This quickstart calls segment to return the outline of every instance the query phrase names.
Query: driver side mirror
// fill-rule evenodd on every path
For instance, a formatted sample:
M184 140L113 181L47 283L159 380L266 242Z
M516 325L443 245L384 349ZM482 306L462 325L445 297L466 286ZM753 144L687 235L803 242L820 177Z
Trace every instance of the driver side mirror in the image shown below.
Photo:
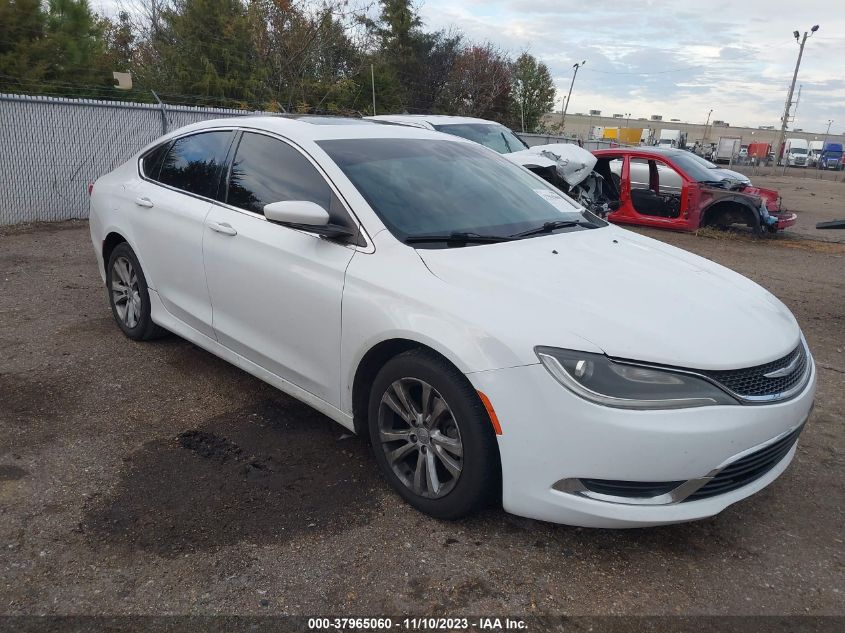
M320 205L310 201L280 201L265 205L263 209L265 217L268 221L331 238L348 238L353 236L353 232L346 227L330 223L330 216L327 210Z

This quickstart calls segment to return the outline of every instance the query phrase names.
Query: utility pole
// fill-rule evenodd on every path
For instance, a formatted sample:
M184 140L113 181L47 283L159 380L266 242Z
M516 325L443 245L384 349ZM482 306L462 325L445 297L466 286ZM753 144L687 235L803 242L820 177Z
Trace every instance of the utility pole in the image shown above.
M784 113L781 127L774 150L775 156L775 166L781 157L781 151L784 141L785 133L789 120L789 115L792 104L792 99L799 69L802 58L805 45L808 38L819 29L819 25L814 25L811 29L809 33L805 31L799 42L800 34L798 30L794 31L793 35L795 39L799 44L799 52L792 80L786 101Z
M521 129L522 133L525 133L525 129L524 108L524 85L523 87L523 94L520 99L521 121Z
M376 114L376 99L375 95L374 72L374 68L372 63L371 66L371 78L372 94L372 98L373 116L377 115Z
M824 137L821 152L818 159L817 166L818 170L822 168L822 159L824 158L825 148L826 143L833 120L831 118L828 122L826 131Z
M573 67L575 69L568 94L566 99L566 103L563 111L561 125L561 133L565 132L565 120L568 107L571 99L571 95L574 84L575 79L577 76L578 69L582 66L586 64L586 60L583 60L582 62L574 64Z

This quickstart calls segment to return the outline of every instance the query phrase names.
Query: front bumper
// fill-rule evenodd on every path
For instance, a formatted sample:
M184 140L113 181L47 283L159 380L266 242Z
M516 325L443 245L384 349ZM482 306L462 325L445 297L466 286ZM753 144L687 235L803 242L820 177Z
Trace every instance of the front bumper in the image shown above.
M639 527L688 521L712 516L734 503L764 488L786 469L795 453L795 443L774 467L746 485L722 494L692 501L665 499L653 504L631 503L589 497L558 482L586 479L655 482L687 481L700 479L800 426L810 414L815 390L815 366L804 390L791 400L769 405L742 405L656 411L635 411L606 408L583 400L556 382L540 364L469 374L472 384L488 396L503 428L498 440L502 464L503 504L505 511L531 518L586 527Z
M777 230L782 230L786 228L795 224L797 220L797 214L790 212L782 212L780 213L771 214L777 219L776 226Z

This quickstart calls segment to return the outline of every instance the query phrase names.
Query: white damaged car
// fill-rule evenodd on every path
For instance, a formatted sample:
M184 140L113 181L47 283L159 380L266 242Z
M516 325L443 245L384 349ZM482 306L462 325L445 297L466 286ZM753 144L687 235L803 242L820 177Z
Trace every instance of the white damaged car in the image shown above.
M544 180L474 142L429 130L355 120L266 116L211 120L179 129L155 141L91 186L90 234L115 323L128 338L142 342L171 331L318 410L336 422L368 438L384 478L411 506L439 518L458 518L496 501L520 516L585 526L630 527L671 523L709 517L771 484L789 466L814 399L816 370L800 327L786 306L759 285L704 258L606 223ZM769 496L773 513L784 511L784 498Z

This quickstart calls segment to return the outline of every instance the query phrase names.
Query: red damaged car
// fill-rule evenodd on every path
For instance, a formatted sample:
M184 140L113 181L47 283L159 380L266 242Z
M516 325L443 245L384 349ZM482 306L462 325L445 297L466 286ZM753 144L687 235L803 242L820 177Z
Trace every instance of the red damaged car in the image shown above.
M597 160L592 172L600 177L601 183L592 183L593 192L600 191L608 208L607 218L614 222L668 228L679 230L694 230L706 226L725 228L734 224L742 224L752 228L756 233L775 232L795 224L797 215L781 210L777 191L750 186L750 181L736 179L692 153L679 149L662 149L646 147L600 149L593 152Z

